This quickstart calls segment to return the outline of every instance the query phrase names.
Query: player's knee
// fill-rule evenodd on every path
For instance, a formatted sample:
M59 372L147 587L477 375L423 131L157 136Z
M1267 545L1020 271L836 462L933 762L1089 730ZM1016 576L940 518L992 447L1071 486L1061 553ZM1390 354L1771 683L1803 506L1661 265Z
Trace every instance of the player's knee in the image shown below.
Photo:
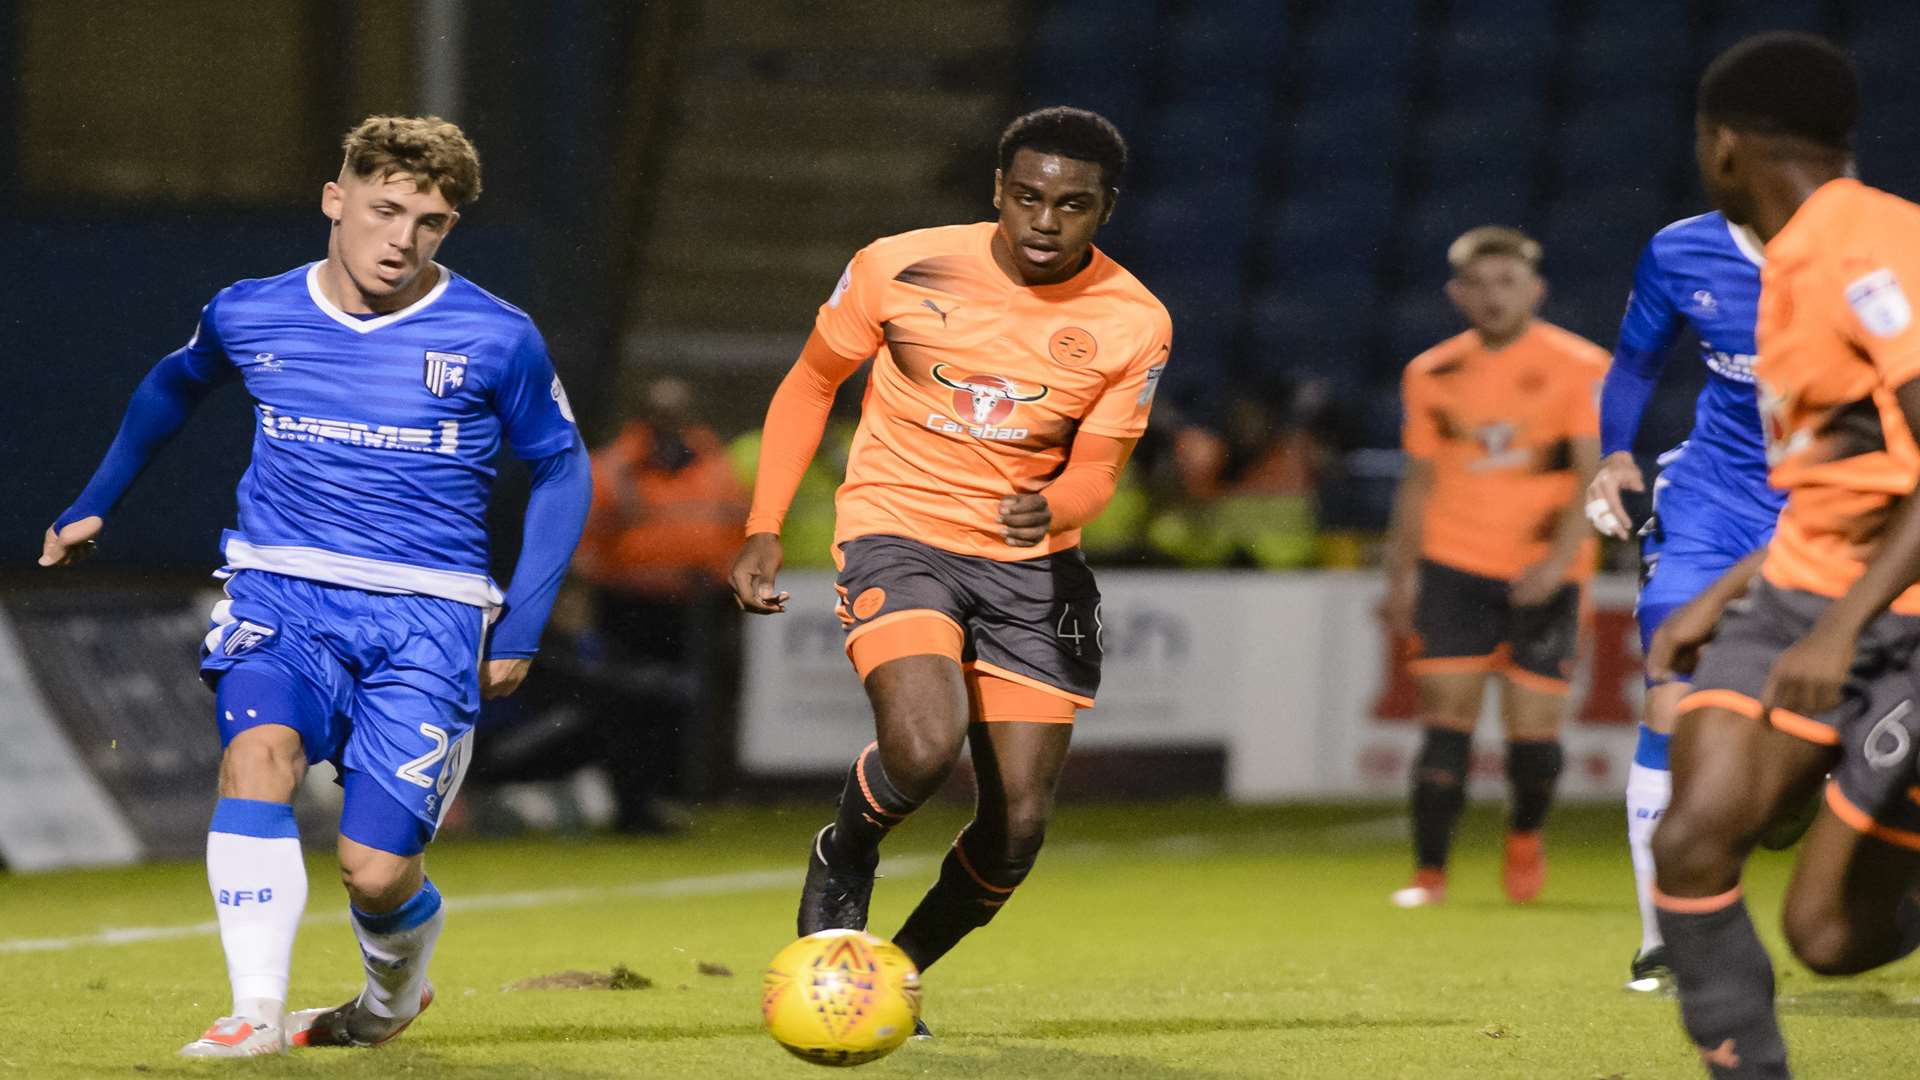
M1006 861L1014 863L1031 862L1037 855L1044 841L1051 814L1051 799L1042 795L1010 799L1003 827L1005 855Z
M1789 896L1783 912L1784 935L1793 954L1813 972L1823 975L1852 975L1871 969L1896 955L1897 933L1889 929L1886 947L1876 947L1876 943L1851 924L1846 913L1827 903Z
M424 874L418 857L406 857L370 849L354 852L342 851L340 859L341 880L355 908L369 914L382 914L403 905L419 891Z
M1414 780L1416 784L1449 789L1464 787L1469 771L1471 758L1471 736L1465 732L1444 726L1429 726L1424 730L1422 746L1415 763Z
M962 735L942 732L933 725L919 725L888 731L889 736L880 746L881 762L888 778L901 793L916 801L922 801L932 796L945 782L957 763Z
M1672 805L1663 815L1651 843L1659 885L1664 890L1680 889L1691 892L1700 888L1719 889L1728 878L1737 875L1746 841L1737 822L1723 815L1714 815L1700 811L1701 799L1689 803Z
M1868 959L1848 928L1830 922L1824 923L1808 918L1796 918L1790 908L1784 922L1785 937L1794 956L1818 975L1855 975L1878 964Z
M255 799L280 802L290 801L307 765L298 735L290 730L273 724L244 730L233 738L223 753L220 768L220 792L223 797Z

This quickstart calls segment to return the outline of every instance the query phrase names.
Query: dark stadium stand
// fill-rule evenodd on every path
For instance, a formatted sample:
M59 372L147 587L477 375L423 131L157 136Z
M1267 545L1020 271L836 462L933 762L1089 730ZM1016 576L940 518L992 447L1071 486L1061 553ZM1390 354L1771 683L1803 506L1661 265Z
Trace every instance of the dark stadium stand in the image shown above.
M1861 173L1870 182L1910 196L1920 187L1920 132L1895 104L1920 98L1920 70L1909 54L1920 33L1920 3L1901 0L1639 0L1627 5L1584 0L1515 4L1501 0L1335 0L1083 3L1040 3L1022 67L1027 104L1078 103L1107 113L1134 141L1135 179L1105 245L1156 289L1175 313L1181 362L1168 372L1168 392L1196 415L1208 416L1236 383L1327 377L1369 399L1391 394L1399 370L1414 353L1460 327L1441 295L1446 241L1473 225L1495 221L1524 227L1542 238L1553 293L1546 316L1610 346L1639 246L1661 224L1705 209L1691 164L1691 93L1702 66L1729 43L1762 29L1809 29L1851 44L1875 109L1862 121ZM1356 408L1354 437L1363 445L1397 445L1394 410Z

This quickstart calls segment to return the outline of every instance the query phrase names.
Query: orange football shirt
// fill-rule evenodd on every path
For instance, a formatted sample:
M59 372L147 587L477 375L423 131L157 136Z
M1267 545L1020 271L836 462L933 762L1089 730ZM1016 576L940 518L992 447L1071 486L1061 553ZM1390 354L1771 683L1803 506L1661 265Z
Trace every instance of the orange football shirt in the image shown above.
M1598 389L1611 358L1599 345L1538 319L1518 339L1497 352L1488 350L1477 332L1468 330L1415 357L1403 374L1403 448L1409 456L1433 463L1434 483L1424 510L1421 555L1425 558L1482 577L1513 580L1547 555L1561 514L1580 493L1571 455L1572 440L1598 437ZM1570 580L1583 580L1593 572L1593 541L1588 542L1569 571Z
M1077 545L1079 530L1056 533L1036 547L1014 548L1002 539L997 504L1005 496L1039 491L1060 474L1077 431L1124 439L1141 436L1170 350L1171 320L1165 308L1139 281L1096 248L1087 266L1064 283L1032 287L1015 284L994 262L990 249L995 222L920 230L878 240L858 252L816 319L816 333L841 357L875 357L844 481L838 492L836 544L864 535L898 534L956 553L1006 560L1030 559Z
M1773 485L1789 494L1761 571L1774 585L1838 598L1858 579L1899 498L1913 493L1920 478L1920 453L1893 391L1920 374L1920 332L1906 287L1920 282L1920 206L1849 179L1836 179L1820 187L1767 245L1756 334L1759 352L1755 365ZM1904 614L1920 614L1920 585L1896 597L1892 609Z

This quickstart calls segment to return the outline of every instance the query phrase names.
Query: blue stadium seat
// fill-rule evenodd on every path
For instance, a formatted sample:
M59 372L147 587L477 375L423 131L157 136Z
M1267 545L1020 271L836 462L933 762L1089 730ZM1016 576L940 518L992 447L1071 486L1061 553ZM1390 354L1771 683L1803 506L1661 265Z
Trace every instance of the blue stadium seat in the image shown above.
M1407 291L1391 299L1385 307L1386 348L1393 370L1397 370L1422 352L1465 329L1465 321L1438 290L1422 288Z
M1589 17L1572 31L1570 45L1562 51L1564 86L1573 102L1582 102L1646 87L1689 97L1700 72L1690 47L1688 0L1637 0L1629 4L1592 5Z
M1178 296L1191 306L1207 309L1207 317L1230 327L1238 321L1239 298L1245 286L1251 246L1250 230L1239 224L1251 218L1254 197L1251 181L1227 181L1154 191L1134 202L1129 210L1137 222L1127 248L1126 264L1171 305L1170 296Z
M1268 213L1259 238L1256 262L1270 278L1292 282L1313 281L1325 276L1370 277L1378 273L1393 224L1392 206L1386 204L1358 202L1339 196L1288 198Z
M1157 26L1154 0L1116 0L1103 6L1099 20L1090 19L1085 8L1062 3L1052 5L1036 19L1026 46L1023 68L1026 100L1030 106L1069 104L1093 109L1107 116L1126 133L1133 133L1145 111L1148 85L1152 77Z
M1404 90L1410 80L1412 55L1419 25L1417 6L1407 0L1397 3L1336 5L1330 15L1308 29L1298 58L1300 87L1312 96L1327 97L1343 94Z
M1176 102L1221 101L1252 108L1266 108L1276 95L1285 43L1285 22L1282 16L1260 10L1258 5L1201 4L1163 24L1162 37L1166 44L1161 82L1166 100Z
M1489 186L1530 199L1543 171L1543 136L1546 124L1545 108L1537 99L1513 98L1486 102L1482 108L1465 108L1434 115L1419 126L1420 189L1458 191L1477 186Z
M1143 134L1135 140L1135 155L1147 175L1163 180L1177 178L1187 182L1219 180L1234 177L1253 178L1259 159L1262 118L1242 109L1214 104L1184 104L1157 108L1145 122Z
M1442 103L1484 101L1491 96L1523 95L1538 98L1546 86L1556 52L1550 30L1544 35L1498 24L1471 30L1452 29L1440 38L1436 55L1435 90ZM1512 5L1516 11L1543 5Z
M1472 32L1510 32L1529 39L1542 51L1551 51L1558 5L1551 3L1515 3L1510 0L1449 0L1446 18L1451 29Z
M1546 227L1542 230L1545 270L1558 294L1587 295L1589 290L1608 297L1613 309L1610 317L1616 321L1640 251L1657 230L1688 212L1698 213L1704 206L1682 211L1672 205L1664 188L1622 187L1595 191L1555 201L1548 210Z
M1573 193L1624 185L1669 184L1686 169L1692 133L1691 106L1671 95L1643 89L1636 93L1622 93L1612 99L1584 103L1567 112L1551 133L1557 189Z
M1367 368L1378 319L1377 300L1373 289L1356 292L1298 293L1279 288L1249 298L1249 329L1244 350L1248 366L1269 374L1357 372Z
M1698 40L1701 65L1744 38L1764 31L1789 30L1824 33L1829 31L1820 0L1741 0L1741 3L1725 5L1707 25Z
M1347 99L1305 103L1291 123L1270 130L1269 137L1280 153L1281 170L1289 187L1295 186L1301 176L1346 176L1363 172L1393 174L1399 170L1410 113L1403 97L1382 95L1368 95Z

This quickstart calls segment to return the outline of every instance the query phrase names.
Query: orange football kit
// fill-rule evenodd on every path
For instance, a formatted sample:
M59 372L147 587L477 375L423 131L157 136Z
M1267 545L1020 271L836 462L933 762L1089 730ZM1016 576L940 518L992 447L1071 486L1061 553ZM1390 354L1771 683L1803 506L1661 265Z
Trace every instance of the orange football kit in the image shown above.
M1859 579L1899 500L1911 496L1920 482L1920 450L1895 397L1896 389L1920 377L1920 333L1908 290L1920 281L1920 207L1848 178L1821 185L1767 245L1757 329L1759 355L1755 365L1773 485L1787 491L1787 501L1756 580L1741 603L1729 608L1694 677L1695 688L1680 708L1719 707L1758 719L1768 677L1776 657L1806 635L1823 610ZM1920 849L1920 792L1908 769L1893 768L1888 749L1920 741L1920 720L1911 704L1920 643L1920 585L1901 593L1861 634L1840 706L1812 718L1776 708L1767 721L1809 742L1841 749L1825 797L1837 816L1857 829L1909 848Z
M1091 706L1099 678L1099 596L1077 547L1080 526L1110 497L1126 448L1142 433L1170 351L1171 323L1165 309L1138 280L1095 248L1081 271L1057 285L1025 286L1011 281L990 254L996 224L985 222L916 231L878 240L857 254L817 316L813 337L770 406L748 533L775 532L819 440L835 390L871 356L873 362L844 482L838 492L835 550L849 653L861 677L883 662L905 655L945 654L966 666L978 718L1071 721L1074 706ZM1004 538L998 510L1003 497L1044 491L1055 530L1035 547L1013 547Z
M1583 584L1593 573L1594 541L1586 541L1569 570L1566 584L1547 603L1520 609L1506 599L1511 583L1547 556L1566 507L1580 495L1572 452L1573 440L1598 438L1597 395L1610 358L1599 346L1537 319L1518 339L1494 352L1474 330L1450 338L1416 358L1403 373L1404 449L1410 457L1431 463L1433 480L1421 524L1421 583L1415 616L1419 657L1410 665L1418 673L1502 671L1545 692L1563 692L1577 643Z

